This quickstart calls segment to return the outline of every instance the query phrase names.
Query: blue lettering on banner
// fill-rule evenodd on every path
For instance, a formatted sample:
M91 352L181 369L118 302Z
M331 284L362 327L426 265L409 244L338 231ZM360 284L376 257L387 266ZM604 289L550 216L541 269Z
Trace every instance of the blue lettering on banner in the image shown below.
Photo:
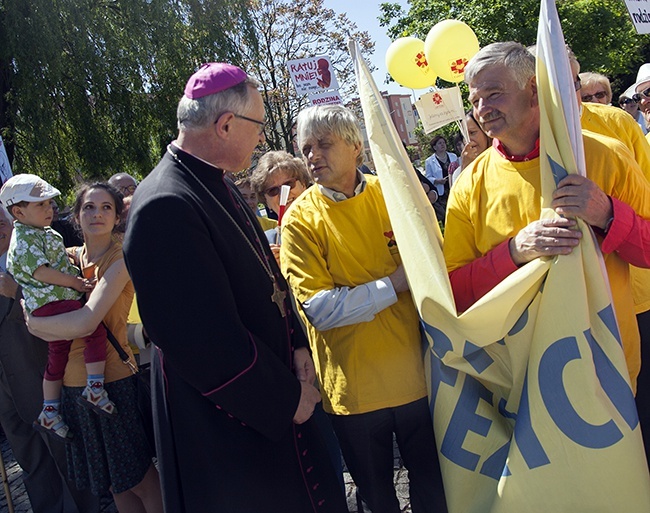
M598 312L598 315L605 325L615 338L622 348L622 342L619 331L618 326L613 308L610 303L606 308Z
M564 368L570 361L581 358L577 342L575 337L566 337L555 342L548 347L540 360L539 373L539 386L543 401L550 415L557 426L569 439L585 447L594 448L603 448L611 446L618 442L624 436L612 419L601 425L593 425L582 419L572 406L565 389L562 377Z
M463 352L463 356L472 367L480 374L491 365L494 361L484 349L466 340Z
M593 336L590 330L586 330L584 334L588 342L592 352L596 373L600 383L603 389L623 418L631 429L635 429L639 421L633 393L631 389L624 378L613 365Z
M431 351L429 351L430 356L431 378L431 388L429 408L432 415L433 415L435 404L441 382L444 383L453 388L456 384L458 375L458 370L452 368L447 366Z
M441 359L443 359L447 352L451 352L453 348L451 340L440 330L430 325L424 321L421 322L426 332L432 339L432 351Z
M483 457L480 473L496 480L511 474L506 462L512 441L508 441L489 456L468 450L463 447L469 431L486 438L494 422L500 422L496 416L493 420L476 412L481 400L496 408L501 416L514 422L513 438L522 457L530 470L549 464L550 460L532 425L527 371L523 384L518 411L509 412L505 398L500 398L497 405L493 405L494 394L478 380L466 373L453 413L445 430L440 450L441 454L457 465L471 471L476 471ZM618 443L624 435L613 419L599 425L589 423L575 410L568 396L563 377L566 366L571 362L582 358L576 337L565 337L550 344L540 358L538 372L539 389L545 407L554 423L562 433L575 443L591 449L602 449ZM625 378L612 363L589 329L582 332L591 350L595 372L604 392L630 428L635 429L639 423L632 390ZM429 355L431 366L431 414L442 383L452 388L460 388L460 371L443 364L442 358L453 349L451 341L442 331L423 322L424 329L433 342ZM489 367L494 361L484 349L466 340L462 355L479 374ZM597 314L620 345L620 336L612 307L609 305ZM511 334L518 333L526 324L529 315L526 310L511 330Z
M532 427L532 423L528 390L528 373L527 371L524 381L515 427L514 435L515 439L523 458L530 470L551 463L549 459Z
M480 473L496 480L499 480L502 475L509 475L508 467L507 467L506 462L510 447L511 442L508 441L485 461L481 468Z
M517 419L517 415L516 411L515 413L507 411L506 407L507 401L503 398L502 397L499 401L498 408L499 413L505 418L511 419L516 421Z
M486 437L492 424L491 420L475 413L481 398L492 406L492 393L478 381L466 374L462 390L442 441L440 452L454 463L472 471L476 469L481 456L462 448L468 430L480 435Z
M568 175L567 171L559 164L554 161L549 155L547 155L550 165L551 169L556 185L564 178Z
M526 308L520 317L516 322L508 333L509 336L513 336L519 332L524 328L528 321L529 316L528 313L528 308Z

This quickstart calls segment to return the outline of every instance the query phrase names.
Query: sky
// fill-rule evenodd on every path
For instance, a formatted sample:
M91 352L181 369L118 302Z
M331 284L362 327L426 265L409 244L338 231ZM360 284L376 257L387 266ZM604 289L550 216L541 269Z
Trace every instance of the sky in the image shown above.
M383 2L399 3L408 10L408 0L324 0L325 7L334 10L337 14L346 13L349 20L356 23L358 30L368 32L375 43L375 51L370 58L371 64L378 68L372 75L380 91L386 90L392 94L412 94L412 90L399 85L395 81L388 84L383 83L387 72L385 64L385 54L392 41L387 35L385 27L380 27L378 19L380 12L379 5Z

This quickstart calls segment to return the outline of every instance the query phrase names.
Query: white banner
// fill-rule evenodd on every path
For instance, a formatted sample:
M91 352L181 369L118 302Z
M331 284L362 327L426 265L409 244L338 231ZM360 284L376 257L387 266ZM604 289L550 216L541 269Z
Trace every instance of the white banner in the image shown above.
M638 34L646 34L650 33L650 0L624 0L632 22Z
M0 137L0 186L11 177L13 176L9 160L6 151L2 137Z
M421 96L415 105L423 125L425 132L429 133L441 127L464 118L464 110L460 90L458 86L450 88L437 90Z

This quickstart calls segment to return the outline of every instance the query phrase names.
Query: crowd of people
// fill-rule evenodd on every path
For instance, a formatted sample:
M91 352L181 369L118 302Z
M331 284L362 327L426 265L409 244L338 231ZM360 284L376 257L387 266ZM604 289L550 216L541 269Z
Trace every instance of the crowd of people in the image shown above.
M365 504L373 513L398 513L400 508L393 482L393 437L408 471L410 502L413 513L442 513L447 507L423 365L423 336L379 181L362 171L364 151L358 120L350 109L339 105L308 107L297 116L296 137L301 159L281 150L264 153L250 174L235 181L230 177L251 167L252 153L265 139L265 110L258 82L234 65L210 62L190 76L177 109L178 132L156 168L140 183L124 172L80 188L69 219L56 219L52 201L60 192L36 175L16 175L0 190L0 315L0 423L17 458L34 513L98 512L98 497L110 492L120 513L220 511L238 513L347 512L342 466L343 459ZM496 43L481 49L465 69L471 107L466 116L469 140L455 140L456 154L448 151L445 137L434 136L421 180L439 218L445 223L444 255L458 312L464 311L522 265L537 258L571 253L583 237L573 218L580 218L594 229L603 252L628 369L644 434L650 435L650 371L642 359L650 334L650 147L644 135L650 114L650 63L641 67L637 81L619 99L620 109L611 106L612 92L606 76L581 72L577 58L569 53L583 129L587 176L570 175L559 182L551 206L562 217L540 220L539 110L533 49L514 43ZM130 360L136 362L126 331L135 291L146 338L153 341L152 382L157 454L151 449L137 404L136 377L107 339L113 337ZM64 229L71 219L81 229L80 245L49 228L56 222Z

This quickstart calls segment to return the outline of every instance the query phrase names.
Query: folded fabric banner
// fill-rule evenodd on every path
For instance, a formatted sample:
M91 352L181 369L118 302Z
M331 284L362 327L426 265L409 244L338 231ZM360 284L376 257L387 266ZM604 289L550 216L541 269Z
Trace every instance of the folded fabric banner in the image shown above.
M442 239L434 213L417 179L366 65L355 46L351 48L368 137L398 246L429 343L426 359L432 412L450 513L650 512L650 484L631 387L598 247L593 236L584 236L580 247L568 256L530 262L502 282L461 316L457 315L442 252ZM572 129L568 129L560 100L574 93L565 48L554 4L543 2L539 32L546 31L537 43L541 63L539 93L543 97L542 109L560 109L558 114L544 114L542 132L543 216L556 216L548 206L553 188L564 173L584 169L577 112L568 114ZM559 85L554 71L566 63L559 78L564 82ZM550 34L559 39L548 47ZM581 223L583 233L590 234L589 227Z

